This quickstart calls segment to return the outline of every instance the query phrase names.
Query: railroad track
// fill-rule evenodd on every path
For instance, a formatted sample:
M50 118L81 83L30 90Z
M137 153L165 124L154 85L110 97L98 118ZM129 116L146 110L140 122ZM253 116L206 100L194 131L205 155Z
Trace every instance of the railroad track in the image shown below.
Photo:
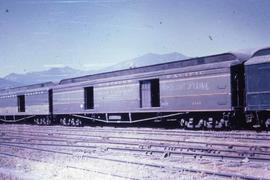
M256 133L253 131L208 131L194 130L174 129L170 129L150 128L134 128L108 127L103 128L99 127L88 127L86 126L82 128L89 128L89 130L97 132L104 131L117 131L121 132L130 133L142 132L144 133L148 131L152 131L152 133L169 133L174 134L172 133L179 134L191 134L206 135L225 136L223 135L246 137L263 138L270 139L270 134L267 132L262 132ZM46 128L50 129L54 129L54 127L59 127L61 131L78 131L78 127L74 127L64 126L67 128L62 128L62 126L47 126ZM40 129L42 129L42 126L40 126Z
M206 138L227 139L233 139L235 138L243 140L251 141L269 141L270 139L270 134L266 133L260 134L251 133L247 132L248 133L238 132L223 132L225 131L220 132L212 131L214 132L204 131L196 131L174 130L170 130L148 129L133 129L129 130L126 128L108 128L104 129L100 128L94 128L84 127L84 134L88 129L90 134L102 132L113 133L129 134L133 134L135 133L138 135L151 135L155 136L158 135L162 135L180 137L202 137ZM58 132L74 132L79 133L83 130L82 129L77 127L76 128L72 127L53 126L49 127L39 126L38 131L37 130L33 130L33 131L38 132L42 132L46 131L51 130L55 131L55 127L56 128ZM20 128L20 132L29 132L29 130L22 130L24 129L16 125L16 127Z
M262 162L270 162L269 153L260 153L254 152L250 153L235 151L225 150L209 149L197 147L179 146L167 147L161 147L165 149L165 150L160 149L156 148L162 146L155 145L145 145L147 146L151 146L151 148L141 148L136 144L126 143L104 142L91 142L91 144L101 144L104 146L90 145L73 145L59 144L37 143L33 143L11 142L0 142L0 145L15 145L13 146L21 145L25 145L31 147L35 146L39 146L55 148L76 148L81 150L84 149L93 149L95 150L101 148L105 151L115 151L129 153L139 153L149 155L159 155L164 157L173 156L177 156L181 157L186 156L191 157L197 159L207 159L211 158L221 160L225 160L225 159L241 161L244 158L248 158L249 161ZM256 157L256 155L264 156L262 157ZM112 146L116 144L118 146ZM144 147L143 145L140 147Z
M150 168L167 169L172 169L173 171L182 172L187 172L194 173L203 174L220 177L233 178L237 178L255 180L265 180L267 179L250 176L243 175L235 173L231 173L219 172L204 170L192 168L186 168L174 166L166 166L162 164L156 163L144 163L137 161L131 161L113 158L100 157L87 155L82 156L88 159L94 159L98 160L107 161L118 163L129 164L147 167ZM59 151L53 151L45 149L40 148L36 148L24 146L12 145L4 145L6 147L15 147L19 149L43 152L58 154L68 156L74 156L74 154L69 152ZM139 179L137 178L136 178L121 176L117 174L109 174L102 172L94 170L76 167L71 166L67 166L67 167L75 169L79 169L81 170L88 171L105 174L106 175L111 175L119 178L130 179ZM1 155L19 158L24 159L26 159L25 157L13 154L0 152ZM48 163L48 162L37 159L31 158L27 158L28 161L29 160ZM0 144L0 146L3 146L3 144Z
M42 138L41 136L53 138L54 137L63 138L60 140L93 140L93 138L110 139L119 140L117 141L128 140L141 141L143 142L150 141L166 144L167 146L184 143L196 144L200 144L203 145L208 148L216 147L220 146L218 147L229 149L240 149L248 151L256 151L254 150L266 151L270 150L270 146L266 145L256 144L247 145L249 144L236 144L232 142L228 143L214 142L207 142L199 140L195 140L185 139L182 140L173 138L173 139L161 137L160 138L142 137L144 138L136 137L131 137L126 134L126 135L112 135L108 136L103 134L108 132L105 131L102 135L82 134L73 133L69 133L53 132L55 133L47 132L36 132L22 131L18 132L10 131L2 131L2 136L4 135L8 135L8 133L10 137L11 134L21 136L23 135L30 138L35 137Z
M174 129L163 129L159 127L160 128L149 128L145 127L141 128L135 127L127 127L129 128L124 127L98 126L86 126L82 127L64 126L44 126L32 125L35 126L35 129L40 129L42 130L47 129L51 129L55 130L55 128L59 128L59 130L64 131L77 131L82 128L91 130L92 131L102 131L106 130L111 131L115 131L136 132L141 132L152 131L160 133L169 133L167 132L174 133L183 133L187 134L191 133L202 134L209 134L211 135L216 134L222 135L226 134L231 135L244 136L263 137L268 136L269 138L270 134L266 131L262 132L249 131L247 130L243 131L239 130L229 131L214 131L210 130L206 131L198 130L194 130ZM13 124L13 127L18 128L29 127L29 125L23 125ZM6 126L10 128L10 124L6 125Z
M182 141L174 141L163 139L147 139L124 137L108 137L100 136L90 137L86 137L89 139L82 139L81 136L77 136L77 138L68 137L68 134L64 134L64 137L40 137L40 135L33 135L19 133L21 135L13 136L2 137L0 143L20 144L27 145L45 146L58 147L62 146L63 147L91 148L98 148L98 146L94 146L84 145L82 144L99 144L99 146L106 146L106 149L112 151L119 151L138 152L150 154L164 154L167 156L175 155L178 156L189 156L197 158L211 158L222 159L243 160L243 158L250 158L247 160L253 161L266 162L270 162L270 151L265 151L266 147L255 146L243 146L247 149L238 149L244 147L238 145L218 143L214 144L206 142ZM20 142L10 142L11 139L20 140ZM82 145L76 145L70 146L66 144L78 144L78 143ZM38 143L31 143L28 141L35 141L40 142ZM46 143L39 143L45 141ZM268 146L267 149L270 149ZM65 142L64 144L61 142Z

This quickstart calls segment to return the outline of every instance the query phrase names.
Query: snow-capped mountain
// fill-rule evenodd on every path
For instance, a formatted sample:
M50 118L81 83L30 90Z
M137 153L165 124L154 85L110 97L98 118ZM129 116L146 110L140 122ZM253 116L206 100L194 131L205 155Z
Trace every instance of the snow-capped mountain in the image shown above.
M68 67L64 67L62 68L52 68L48 70L43 71L31 72L24 74L20 74L12 73L3 78L4 79L15 82L20 82L24 84L33 84L51 81L56 82L60 81L61 79L84 75L86 74L86 72L75 69Z
M6 76L2 79L3 83L0 81L1 87L12 87L20 85L26 85L39 83L51 81L58 82L63 79L97 73L113 71L122 69L126 69L145 66L150 65L162 63L174 61L186 59L186 56L176 52L172 53L164 54L155 54L151 53L129 60L123 61L112 66L96 71L84 71L72 68L67 66L59 68L52 68L48 70L42 71L31 72L23 74L12 73Z
M20 83L11 81L1 78L0 79L0 89L3 89L13 87L21 86L24 84Z
M127 69L132 68L145 66L162 63L175 61L180 60L187 59L188 57L182 54L175 52L171 53L165 54L156 54L152 53L146 54L142 56L129 60L123 61L112 66L105 68L100 71L104 72L107 71L111 71L123 69Z

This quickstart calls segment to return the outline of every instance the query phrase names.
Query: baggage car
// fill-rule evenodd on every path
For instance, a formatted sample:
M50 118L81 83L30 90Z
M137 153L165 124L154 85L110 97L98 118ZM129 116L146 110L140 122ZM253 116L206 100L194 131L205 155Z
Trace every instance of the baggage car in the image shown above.
M9 122L34 121L38 124L51 124L53 110L52 103L53 99L52 94L52 88L55 84L51 82L47 82L49 83L44 83L26 86L8 89L4 89L0 91L0 121L5 122Z
M70 125L81 124L81 120L96 121L107 123L135 123L149 121L178 121L181 126L192 128L221 128L228 127L231 122L235 124L243 109L243 60L248 57L241 54L226 53L217 55L178 61L136 68L104 73L62 80L53 90L54 101L53 104L55 117L63 124Z

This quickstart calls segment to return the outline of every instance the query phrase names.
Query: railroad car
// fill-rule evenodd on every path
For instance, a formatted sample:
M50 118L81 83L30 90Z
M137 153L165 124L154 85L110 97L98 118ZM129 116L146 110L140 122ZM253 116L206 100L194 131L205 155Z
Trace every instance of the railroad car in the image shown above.
M95 121L107 123L134 123L150 121L177 121L182 126L190 128L222 128L227 127L233 124L237 125L243 110L243 63L247 56L242 54L226 53L222 54L160 64L137 68L67 79L62 80L59 84L53 88L53 97L54 117L64 125L76 125L81 124L82 120Z
M50 124L52 120L52 109L53 111L52 103L53 99L52 92L52 88L55 84L51 82L46 82L48 83L44 83L26 86L8 89L4 89L0 91L0 121L5 122L30 122L34 120L36 124Z
M259 127L263 126L268 129L270 128L270 48L267 48L256 51L253 55L249 60L245 62L245 73L246 95L246 105L245 109L246 121L254 126L258 126Z

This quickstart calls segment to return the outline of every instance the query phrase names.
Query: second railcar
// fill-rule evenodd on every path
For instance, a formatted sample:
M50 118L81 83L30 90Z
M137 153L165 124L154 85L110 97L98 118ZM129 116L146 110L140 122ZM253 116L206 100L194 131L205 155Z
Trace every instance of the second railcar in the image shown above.
M246 122L255 127L263 127L270 128L270 71L270 48L266 48L258 51L254 53L253 57L248 60L245 64L245 68L246 96Z
M52 120L53 107L52 106L53 97L52 92L52 88L55 84L51 82L47 82L49 83L44 83L26 86L8 89L4 89L0 91L0 122L7 122L5 123L14 122L19 122L34 121L38 124L51 124Z

